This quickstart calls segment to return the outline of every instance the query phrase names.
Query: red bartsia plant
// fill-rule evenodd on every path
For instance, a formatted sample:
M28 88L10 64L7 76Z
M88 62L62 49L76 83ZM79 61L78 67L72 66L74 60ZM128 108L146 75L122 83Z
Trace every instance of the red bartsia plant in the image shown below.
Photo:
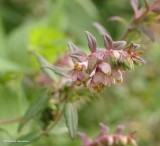
M86 31L86 35L88 40L88 45L91 53L88 55L77 47L72 43L70 41L69 45L70 51L70 55L74 63L74 67L69 73L74 85L78 86L82 85L87 88L92 92L93 91L102 92L104 89L112 84L120 83L123 81L123 77L122 73L128 71L130 71L134 69L134 65L139 65L144 63L144 60L138 56L142 53L140 52L134 52L140 48L140 45L138 44L131 43L130 45L126 46L126 42L124 41L113 41L111 37L107 34L103 32L102 36L104 40L104 48L98 48L96 39L90 32Z
M74 43L70 42L68 43L69 49L69 53L70 59L66 56L59 60L53 65L49 64L43 57L39 55L34 52L34 53L40 62L43 70L53 82L54 86L54 90L51 95L55 97L50 101L56 105L56 113L56 117L54 122L48 129L47 125L44 133L48 133L58 122L62 118L63 112L66 121L66 125L68 129L71 138L74 139L76 135L78 121L77 108L79 105L81 97L83 96L83 101L85 96L91 97L90 91L91 92L95 92L94 96L101 92L105 89L113 84L117 84L123 82L123 73L128 72L133 70L135 65L140 66L146 62L139 56L143 53L140 51L140 45L132 42L128 44L126 41L131 30L132 31L137 30L144 33L152 40L154 40L153 34L148 28L147 24L149 20L145 18L152 13L156 13L156 18L159 17L160 11L159 4L160 6L160 0L154 1L149 5L146 0L144 0L145 8L140 8L139 5L138 0L131 0L131 4L134 11L134 15L130 22L126 24L127 21L122 18L117 16L110 19L114 20L123 21L127 27L126 31L119 41L113 41L111 37L104 27L97 23L94 23L94 25L98 30L102 36L104 43L104 48L98 48L97 41L93 34L87 31L85 32L88 41L88 45L90 52L89 54L78 48ZM135 146L137 145L136 141L134 137L134 133L127 135L123 135L122 132L124 128L123 126L118 126L116 131L112 134L108 134L108 127L100 123L102 130L100 134L95 138L93 140L89 140L86 135L82 133L77 134L82 138L84 143L83 146L108 146L131 145ZM56 78L54 73L58 74L63 78ZM87 88L90 92L84 92Z
M99 135L91 140L88 137L85 133L79 132L78 133L78 134L81 138L83 141L83 145L81 146L122 146L120 145L126 146L130 145L131 146L137 146L137 144L136 140L134 136L135 132L129 133L131 134L125 135L123 134L124 128L124 126L122 125L117 126L117 127L114 133L113 134L109 134L109 127L108 127L105 125L101 123L100 122L101 131Z

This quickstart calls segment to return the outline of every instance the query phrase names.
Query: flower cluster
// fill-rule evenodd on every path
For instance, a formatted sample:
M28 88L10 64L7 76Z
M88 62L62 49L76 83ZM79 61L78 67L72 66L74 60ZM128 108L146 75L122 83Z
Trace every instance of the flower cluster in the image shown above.
M124 41L113 41L111 37L107 34L103 32L102 36L104 40L104 44L105 48L98 48L96 39L90 32L86 31L86 35L88 40L88 44L91 54L88 55L72 43L70 42L69 41L70 55L74 63L74 67L70 72L69 70L69 74L74 84L78 86L83 85L89 89L90 91L94 91L101 92L105 89L106 86L111 86L109 85L114 84L122 82L123 80L122 72L129 71L133 69L134 68L134 64L136 65L140 65L144 63L144 60L138 56L143 52L140 52L136 51L141 47L139 46L141 45L132 43L128 46L126 46L126 42Z
M89 139L86 134L79 132L78 135L82 138L83 142L83 145L81 146L117 146L121 145L126 146L130 145L131 146L137 146L137 143L134 137L135 132L132 132L132 133L128 135L124 135L122 134L124 129L124 126L121 125L117 127L117 128L113 134L109 134L108 131L109 133L109 128L105 125L101 123L100 122L101 130L101 131L99 135L92 140Z

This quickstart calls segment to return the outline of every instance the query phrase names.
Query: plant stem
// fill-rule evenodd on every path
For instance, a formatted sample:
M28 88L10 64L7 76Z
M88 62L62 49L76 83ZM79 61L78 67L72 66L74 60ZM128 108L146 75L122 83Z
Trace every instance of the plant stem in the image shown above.
M49 132L50 131L55 127L62 117L64 112L63 109L57 118L54 122L47 130L43 131L43 134L47 135Z
M22 119L22 116L20 116L15 118L4 120L0 120L0 125L5 125L14 123Z

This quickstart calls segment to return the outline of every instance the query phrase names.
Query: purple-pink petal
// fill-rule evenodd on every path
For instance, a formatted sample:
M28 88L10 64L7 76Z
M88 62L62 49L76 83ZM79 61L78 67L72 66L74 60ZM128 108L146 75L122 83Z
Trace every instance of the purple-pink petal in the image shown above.
M102 62L102 63L98 65L98 66L104 74L109 75L111 72L111 67L108 63L104 62Z

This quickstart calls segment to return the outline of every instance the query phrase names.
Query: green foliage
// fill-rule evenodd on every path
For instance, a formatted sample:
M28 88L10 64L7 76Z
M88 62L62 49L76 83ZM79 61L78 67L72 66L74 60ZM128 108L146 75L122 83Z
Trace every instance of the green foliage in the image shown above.
M53 62L57 57L57 54L63 53L66 49L66 42L63 37L63 33L62 32L57 30L52 27L48 26L43 26L45 27L37 27L32 30L31 29L30 38L30 44L33 49L35 49L41 54L47 58L51 61Z
M46 107L48 99L48 95L45 93L44 93L34 101L28 109L24 115L21 121L20 122L18 129L18 131L20 131L26 123L32 119L36 116L41 112L42 112L42 110Z
M17 141L15 142L11 143L7 146L22 146L27 145L34 142L35 141L41 137L42 133L40 132L33 132L29 133L18 138L18 139L12 141Z
M74 139L76 136L77 129L78 123L78 119L77 110L74 104L72 103L66 103L65 108L65 116L66 124L68 128L68 129L71 139Z

